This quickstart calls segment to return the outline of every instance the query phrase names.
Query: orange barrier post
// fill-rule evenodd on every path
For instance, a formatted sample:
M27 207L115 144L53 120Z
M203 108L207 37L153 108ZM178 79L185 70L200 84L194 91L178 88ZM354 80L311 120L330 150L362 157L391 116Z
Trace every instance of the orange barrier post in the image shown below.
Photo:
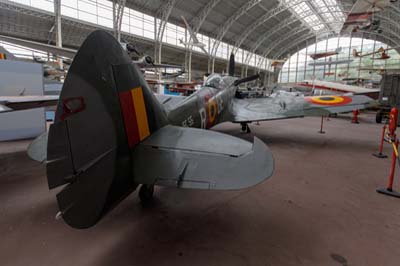
M386 125L384 125L382 129L382 133L380 143L379 152L377 153L375 153L372 155L378 158L387 158L388 156L384 154L383 153L383 147L385 135L386 129Z
M387 188L378 188L376 191L379 193L391 196L400 198L400 193L395 191L393 191L393 186L395 171L397 158L398 154L396 154L397 149L399 144L399 142L397 139L395 142L395 149L393 149L392 158L391 168L389 177L388 184Z
M325 133L323 130L323 118L325 117L321 116L321 122L320 131L318 131L318 133L322 134L326 134Z
M390 137L389 141L393 146L391 169L387 188L378 188L376 191L383 194L391 196L400 198L400 193L395 191L393 191L393 187L394 177L396 165L396 159L397 161L399 156L398 151L399 140L396 137L396 132L398 120L398 111L396 108L392 108L391 113L390 111L389 128L389 137Z
M359 112L359 110L357 109L355 110L353 110L353 115L351 123L359 124L358 118Z

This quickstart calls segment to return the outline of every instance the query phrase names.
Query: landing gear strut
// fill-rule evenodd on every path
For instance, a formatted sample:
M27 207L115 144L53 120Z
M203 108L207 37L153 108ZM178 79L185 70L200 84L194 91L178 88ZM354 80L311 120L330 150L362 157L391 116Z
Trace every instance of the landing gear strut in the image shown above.
M243 132L247 133L251 133L251 131L247 123L243 122L245 123L241 123L242 131Z
M139 197L142 203L147 203L152 201L153 199L154 189L154 185L150 185L142 184L139 191Z

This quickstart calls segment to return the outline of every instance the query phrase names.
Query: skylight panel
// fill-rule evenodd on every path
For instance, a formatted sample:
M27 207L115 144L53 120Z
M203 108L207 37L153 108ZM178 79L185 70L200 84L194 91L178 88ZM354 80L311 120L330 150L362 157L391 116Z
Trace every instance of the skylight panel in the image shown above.
M300 19L304 21L306 25L312 29L316 33L329 30L337 33L339 32L343 22L345 21L345 16L337 0L307 0L309 1L301 0L281 0L284 5L288 6L291 11Z

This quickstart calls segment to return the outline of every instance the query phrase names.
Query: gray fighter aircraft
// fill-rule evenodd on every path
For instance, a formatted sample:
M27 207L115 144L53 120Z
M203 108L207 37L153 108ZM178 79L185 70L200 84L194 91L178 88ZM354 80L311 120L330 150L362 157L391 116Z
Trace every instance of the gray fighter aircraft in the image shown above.
M272 154L266 145L255 136L253 144L237 138L216 132L204 130L224 121L247 124L248 122L334 113L364 108L371 100L364 96L339 96L305 97L289 93L278 93L263 99L239 99L236 92L239 84L256 78L255 76L242 79L234 78L234 61L232 55L228 76L211 75L200 90L188 97L155 96L149 88L140 71L113 36L103 31L95 31L87 38L74 58L65 81L57 107L54 124L50 126L48 137L43 136L35 141L29 150L30 156L47 162L47 176L50 189L63 186L57 197L60 213L66 223L75 228L87 228L97 223L103 216L140 185L139 196L143 202L152 199L154 185L183 188L221 190L246 188L258 184L272 175L274 166ZM47 155L40 152L42 147L47 147Z

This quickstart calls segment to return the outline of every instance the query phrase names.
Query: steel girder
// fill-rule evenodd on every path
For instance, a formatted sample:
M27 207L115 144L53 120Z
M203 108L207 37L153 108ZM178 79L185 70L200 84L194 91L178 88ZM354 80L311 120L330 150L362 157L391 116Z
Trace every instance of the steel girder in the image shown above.
M193 27L194 34L198 33L205 20L214 7L222 0L213 0L211 1L210 1L200 10L199 15L190 21L190 25L194 26ZM193 45L189 45L186 50L185 57L185 66L187 70L188 68L188 81L192 80L191 79L191 71L192 65L191 67L192 57ZM192 39L190 35L189 41L189 43Z
M298 21L298 18L294 16L292 16L282 21L273 28L274 29L266 32L264 33L266 34L261 35L254 44L251 50L252 53L256 53L255 52L264 42L266 40L275 34L280 31L284 28L292 24L293 23ZM245 63L248 63L251 58L252 57L248 54L245 60ZM297 26L297 27L302 25L301 24Z
M160 7L158 17L160 17L160 22L156 33L155 44L155 60L157 63L161 63L162 43L163 36L165 29L166 26L168 22L169 17L173 8L176 3L177 0L168 0Z
M113 0L113 21L114 37L119 41L120 41L121 33L121 27L124 9L125 7L126 0Z
M281 49L276 53L277 57L281 56L284 52L289 51L294 47L299 46L300 43L304 42L309 39L311 39L311 38L315 40L315 34L308 34L308 35L301 37L303 38L298 38L290 45L286 46ZM382 39L384 39L396 45L400 43L397 40L397 42L393 39L384 35L376 33L373 33L365 31L359 31L359 33L365 33L382 37ZM313 43L308 43L308 45L311 45ZM316 41L312 42L315 43L315 42Z
M293 35L302 34L310 34L315 35L315 32L309 33L306 32L311 30L308 28L304 28L304 29L299 31L299 29L297 28L292 29L287 35L282 38L279 39L274 42L274 45L271 46L263 52L262 56L264 57L268 57L271 51L272 51L277 47L281 46L282 44L283 43L293 37ZM287 43L293 43L293 40L291 40L291 41ZM286 45L283 45L283 47L286 47ZM278 59L279 57L275 58Z
M262 16L250 25L248 26L246 31L239 37L235 43L235 47L233 51L235 55L242 44L254 30L255 30L260 26L272 18L283 12L288 9L288 7L280 3L279 2L278 6L272 9L268 12Z
M254 53L258 48L265 40L281 30L283 28L298 20L295 16L284 21L279 27L274 29L274 30L269 32L257 41L253 47L251 52ZM285 36L282 40L282 37L279 41L279 43L277 41L273 47L275 47L282 41L283 41L289 38L294 34L298 33L299 28L300 28L304 25L300 24L292 28L292 29L287 36ZM245 68L245 72L246 76L248 71L249 65L248 65L251 59L252 55L253 54L247 54L245 61L246 66ZM263 61L261 61L257 64L257 68L261 69L261 65ZM262 57L264 58L267 56L264 54L262 54ZM309 30L309 28L304 28L303 31L305 30ZM274 42L276 41L271 41L270 44Z
M214 72L214 67L216 54L220 43L225 35L231 27L235 22L236 21L249 10L253 7L261 2L261 0L250 0L247 2L242 6L231 16L228 19L218 30L217 28L217 34L215 40L215 41L211 50L212 64L212 72Z

